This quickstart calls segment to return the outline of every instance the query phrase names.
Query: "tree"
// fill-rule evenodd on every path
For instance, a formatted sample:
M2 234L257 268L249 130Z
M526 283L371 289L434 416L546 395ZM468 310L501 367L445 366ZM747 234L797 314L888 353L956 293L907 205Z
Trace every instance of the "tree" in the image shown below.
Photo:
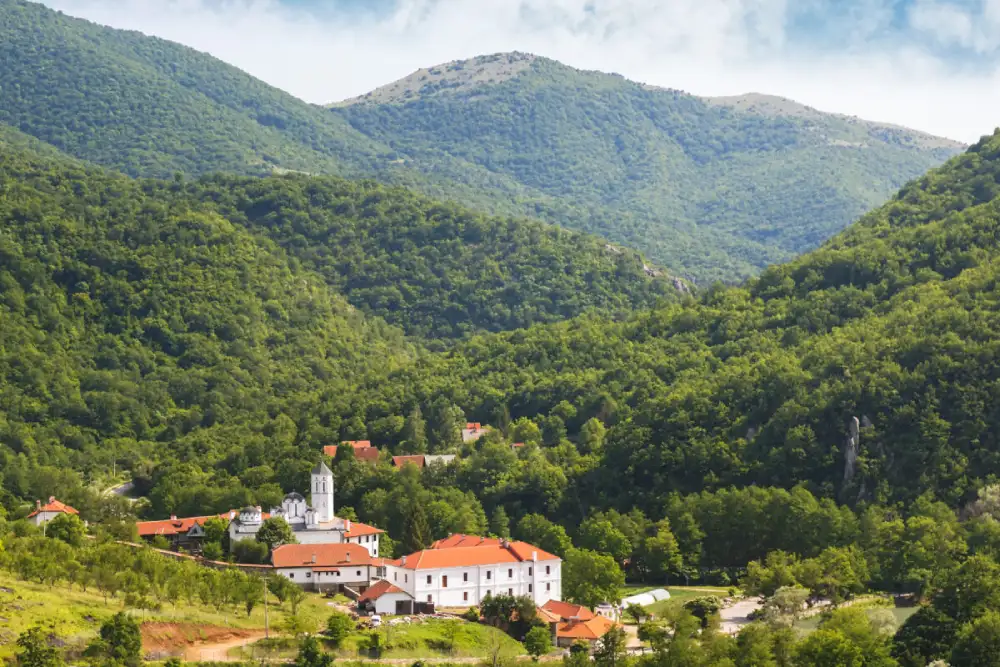
M775 591L773 595L766 600L763 606L763 611L768 621L791 625L803 611L805 604L809 597L809 591L803 587L795 586L785 586Z
M592 418L583 424L580 430L580 448L583 453L587 454L599 452L603 446L607 430L603 422L595 418Z
M16 664L20 667L61 667L64 663L59 651L54 647L50 645L47 633L40 627L36 626L21 633L17 639L18 652Z
M632 551L632 545L623 532L617 528L610 520L605 518L591 517L581 523L577 536L576 545L581 548L611 555L619 563L623 563L630 555Z
M202 556L208 560L217 561L222 559L224 555L221 544L217 542L204 542L202 549Z
M660 582L666 582L669 576L681 572L683 567L683 559L676 539L670 529L668 521L664 519L657 523L655 535L645 537L639 544L638 552L635 556L636 566L650 580Z
M142 643L139 625L131 616L123 612L119 612L102 624L96 649L98 653L103 655L112 661L132 667L136 667L142 663Z
M573 545L565 529L561 526L556 524L539 514L528 514L521 518L516 527L515 534L519 539L537 546L546 551L564 558Z
M831 630L819 629L811 634L798 645L795 650L796 665L802 667L862 667L864 664L862 650L841 633Z
M593 653L595 666L600 667L620 667L626 664L628 660L626 647L627 637L624 630L616 626L609 629L599 641Z
M330 667L333 663L333 657L323 651L319 641L315 636L304 637L300 642L298 652L293 664L297 667Z
M702 596L691 599L684 603L683 607L700 621L702 628L707 628L712 617L719 613L721 606L719 598L712 596Z
M962 628L958 634L957 640L950 656L950 666L955 667L1000 667L1000 612L990 611Z
M947 658L955 644L958 626L954 619L933 606L923 606L910 616L898 630L893 638L892 653L902 667L921 667L935 660Z
M526 635L524 641L525 648L534 661L537 661L539 657L546 654L552 650L552 643L551 632L547 626L534 626Z
M409 503L406 522L399 547L405 555L425 549L431 542L431 531L428 523L427 514L423 504L415 499Z
M258 543L266 545L269 551L272 551L278 547L287 544L294 544L298 542L289 523L280 517L271 517L263 521L257 533L255 538Z
M495 536L506 539L510 539L510 523L509 518L503 506L497 506L490 518L490 533Z
M649 614L642 606L636 603L629 603L625 608L623 613L632 618L637 626L641 625L643 621Z
M46 536L51 538L58 539L73 546L80 546L83 542L86 532L86 528L83 522L78 516L65 513L61 513L46 524L45 529Z
M211 517L204 522L203 527L205 535L204 542L209 543L217 543L222 545L224 539L228 534L229 522L220 517Z
M354 628L354 621L345 613L336 611L331 614L327 621L326 634L334 648L339 648Z
M563 566L564 592L567 598L582 605L592 608L603 602L616 603L620 597L620 590L624 585L625 581L623 572L612 556L582 549L572 548L567 554Z
M428 442L427 444L426 426L418 404L410 412L405 420L402 433L403 437L403 446L406 452L411 454L426 453Z

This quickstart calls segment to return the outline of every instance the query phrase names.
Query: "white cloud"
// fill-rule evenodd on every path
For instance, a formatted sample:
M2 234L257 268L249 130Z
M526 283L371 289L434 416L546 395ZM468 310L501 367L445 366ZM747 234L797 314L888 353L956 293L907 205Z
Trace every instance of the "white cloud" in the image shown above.
M913 30L884 38L892 15L892 0L646 0L397 0L394 10L380 17L370 13L309 13L284 7L275 0L42 0L46 5L111 26L140 30L204 50L310 102L327 102L357 95L425 66L486 53L517 50L548 56L577 67L622 73L632 79L703 95L734 94L753 91L786 96L821 109L892 122L971 142L1000 124L1000 67L987 56L1000 44L1000 0L980 0L972 10L938 0L919 0L906 14ZM796 12L810 4L832 7L831 24L839 22L840 44L812 44L793 28ZM959 46L987 55L985 67L961 67L934 54L940 44Z

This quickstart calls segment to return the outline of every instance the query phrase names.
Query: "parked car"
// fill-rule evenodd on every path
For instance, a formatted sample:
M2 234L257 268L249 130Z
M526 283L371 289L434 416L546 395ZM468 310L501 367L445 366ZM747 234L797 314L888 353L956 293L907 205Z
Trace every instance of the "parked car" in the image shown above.
M373 614L370 619L370 627L376 628L380 626L382 622L381 616L377 614Z

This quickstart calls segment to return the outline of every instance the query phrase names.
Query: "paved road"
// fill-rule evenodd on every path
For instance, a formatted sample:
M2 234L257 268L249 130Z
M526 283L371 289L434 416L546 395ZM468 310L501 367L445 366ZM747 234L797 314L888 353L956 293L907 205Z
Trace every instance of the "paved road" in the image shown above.
M733 605L720 611L721 623L721 631L728 634L736 634L745 625L751 622L748 616L753 612L761 608L761 604L758 598L747 598L737 602Z

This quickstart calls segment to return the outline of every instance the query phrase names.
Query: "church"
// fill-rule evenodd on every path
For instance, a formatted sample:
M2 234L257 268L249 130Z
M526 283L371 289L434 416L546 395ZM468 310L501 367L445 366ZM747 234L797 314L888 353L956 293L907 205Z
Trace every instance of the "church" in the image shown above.
M288 522L299 544L330 544L353 543L365 547L372 557L379 557L379 537L384 531L368 525L334 516L334 475L327 465L321 462L311 472L311 495L309 504L304 496L296 492L287 494L279 507L273 507L268 514L259 507L246 507L238 511L233 510L221 516L230 520L228 531L231 543L255 538L264 520L271 518L280 518ZM191 548L204 534L202 526L211 516L180 519L171 516L171 520L139 522L139 536L150 539L159 534L173 540L173 544Z

